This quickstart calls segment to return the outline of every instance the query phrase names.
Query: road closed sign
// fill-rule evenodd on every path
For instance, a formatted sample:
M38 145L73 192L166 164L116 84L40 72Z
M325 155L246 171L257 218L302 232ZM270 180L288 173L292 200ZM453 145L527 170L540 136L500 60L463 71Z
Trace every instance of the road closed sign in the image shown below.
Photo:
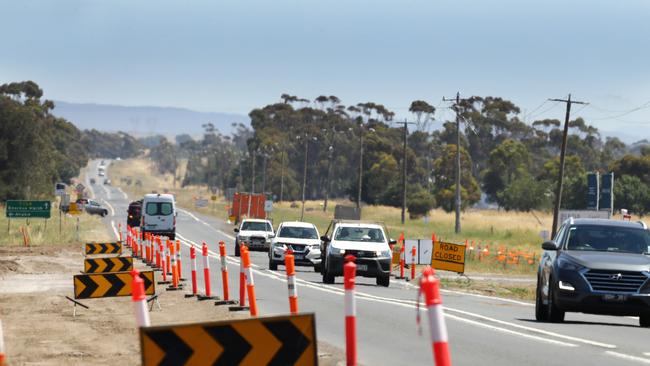
M434 244L432 255L432 260L431 264L434 269L445 270L460 273L464 273L465 259L465 245L436 241Z

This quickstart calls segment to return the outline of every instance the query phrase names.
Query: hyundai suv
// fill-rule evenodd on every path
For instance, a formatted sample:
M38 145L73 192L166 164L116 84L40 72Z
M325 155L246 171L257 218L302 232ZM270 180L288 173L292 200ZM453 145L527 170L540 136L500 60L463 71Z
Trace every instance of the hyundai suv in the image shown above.
M331 284L335 282L335 277L343 275L344 257L352 254L356 259L356 272L358 276L376 278L377 285L388 287L390 282L391 259L391 251L388 243L395 244L394 240L388 238L382 225L373 223L341 221L334 220L330 225L325 235L321 237L321 251L323 258L321 265L321 272L324 283Z
M283 222L277 227L276 236L272 239L269 254L269 268L276 271L278 264L284 264L284 257L287 250L291 249L293 252L295 264L303 266L313 266L316 272L320 272L321 255L320 248L320 242L318 230L314 224L303 222Z
M537 282L535 316L538 321L563 322L566 312L577 312L621 316L638 316L641 327L650 327L650 259L647 255L650 250L650 232L645 223L599 219L574 219L570 218L563 223L554 239L541 244L544 251L540 261Z

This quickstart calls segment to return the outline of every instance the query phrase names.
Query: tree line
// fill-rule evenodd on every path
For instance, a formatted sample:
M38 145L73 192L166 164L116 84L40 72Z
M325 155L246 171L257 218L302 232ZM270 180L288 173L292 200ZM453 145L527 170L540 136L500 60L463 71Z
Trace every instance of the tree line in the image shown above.
M348 198L353 202L357 200L359 171L361 166L361 201L366 204L402 205L403 127L394 120L395 114L382 104L371 102L345 105L335 96L318 96L313 101L284 93L278 102L250 111L251 128L240 125L232 136L221 135L211 124L206 124L203 139L195 140L187 136L178 136L176 145L166 141L151 150L151 155L161 171L176 172L179 157L188 158L188 166L182 184L205 184L222 189L235 186L238 190L264 192L283 200L297 200L301 198L305 160L307 168L305 195L307 199ZM561 121L554 119L543 119L527 123L522 120L520 108L504 98L473 96L454 107L460 116L461 192L463 209L479 203L496 205L506 210L527 211L537 209L551 209L559 167L559 151L563 134ZM586 173L595 171L615 173L615 208L629 208L640 215L650 211L650 149L641 148L639 153L631 155L627 145L615 137L603 137L597 129L582 118L570 120L563 197L563 209L581 209L586 207ZM411 217L418 217L436 206L450 212L454 209L456 134L455 122L436 119L436 108L426 101L416 100L409 107L414 125L408 135L406 153L407 187L407 203Z
M0 201L11 199L50 199L54 194L54 183L61 182L70 183L72 178L77 176L82 168L87 164L89 158L102 157L130 157L142 153L139 143L129 135L122 133L113 134L95 131L81 131L70 122L51 114L56 105L50 100L42 100L43 90L33 81L0 84Z

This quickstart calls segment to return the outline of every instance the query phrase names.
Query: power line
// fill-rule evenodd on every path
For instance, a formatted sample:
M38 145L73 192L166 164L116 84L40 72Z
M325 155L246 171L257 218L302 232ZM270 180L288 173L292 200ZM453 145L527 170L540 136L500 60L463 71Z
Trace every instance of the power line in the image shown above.
M614 119L622 117L643 109L650 108L650 101L647 102L639 106L626 111L622 112L617 115L608 116L604 117L596 118L591 118L594 120L599 120ZM597 107L593 109L598 109Z

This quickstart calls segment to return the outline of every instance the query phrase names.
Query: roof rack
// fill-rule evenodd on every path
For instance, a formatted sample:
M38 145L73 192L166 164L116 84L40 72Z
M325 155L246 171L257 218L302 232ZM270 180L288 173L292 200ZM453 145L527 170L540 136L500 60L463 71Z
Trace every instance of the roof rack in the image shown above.
M643 228L643 229L647 230L648 228L648 227L645 222L644 222L640 220L636 222L639 223Z

